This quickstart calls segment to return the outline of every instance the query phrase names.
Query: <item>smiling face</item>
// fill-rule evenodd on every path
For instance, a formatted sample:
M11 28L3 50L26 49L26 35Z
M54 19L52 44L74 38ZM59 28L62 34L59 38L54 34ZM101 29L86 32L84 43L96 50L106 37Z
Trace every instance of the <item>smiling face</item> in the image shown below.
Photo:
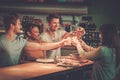
M37 26L36 26L32 28L31 32L31 36L35 39L37 39L39 35L39 30Z
M39 35L39 30L37 26L33 26L29 32L27 32L28 37L31 37L33 39L38 39Z
M21 25L20 19L17 19L16 24L14 26L14 33L17 33L15 34L20 33L21 33L22 26Z
M50 30L55 31L59 28L60 24L60 22L59 18L55 18L51 19L50 23L49 21Z

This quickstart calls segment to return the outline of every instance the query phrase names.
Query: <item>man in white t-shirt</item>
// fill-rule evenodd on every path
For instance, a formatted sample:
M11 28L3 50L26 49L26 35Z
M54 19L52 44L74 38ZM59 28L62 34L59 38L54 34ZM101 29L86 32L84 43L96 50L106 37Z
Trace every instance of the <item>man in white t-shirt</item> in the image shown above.
M56 42L62 40L64 38L65 38L71 34L65 31L66 30L59 29L60 25L60 16L56 14L51 14L47 16L48 26L49 24L49 28L45 33L44 31L41 35L41 39L46 42ZM52 50L47 50L46 53L46 57L49 58L54 58L57 54L57 56L61 56L61 49L59 48Z

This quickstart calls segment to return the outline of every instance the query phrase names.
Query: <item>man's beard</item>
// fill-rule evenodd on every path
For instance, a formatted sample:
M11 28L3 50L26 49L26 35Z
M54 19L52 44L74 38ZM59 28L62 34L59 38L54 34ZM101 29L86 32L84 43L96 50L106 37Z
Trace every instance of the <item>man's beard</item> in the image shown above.
M50 29L52 28L48 29L53 32L54 32L59 29Z

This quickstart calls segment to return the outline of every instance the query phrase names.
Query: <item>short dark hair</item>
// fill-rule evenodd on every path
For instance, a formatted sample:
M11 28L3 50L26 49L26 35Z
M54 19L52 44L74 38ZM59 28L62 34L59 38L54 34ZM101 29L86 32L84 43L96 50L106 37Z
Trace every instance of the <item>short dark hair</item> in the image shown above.
M3 16L3 21L5 28L6 31L8 31L10 27L10 24L16 25L17 19L21 19L20 18L19 14L15 13L10 13L7 15Z
M58 18L60 21L61 23L61 16L58 14L49 14L46 18L46 19L49 23L53 18Z

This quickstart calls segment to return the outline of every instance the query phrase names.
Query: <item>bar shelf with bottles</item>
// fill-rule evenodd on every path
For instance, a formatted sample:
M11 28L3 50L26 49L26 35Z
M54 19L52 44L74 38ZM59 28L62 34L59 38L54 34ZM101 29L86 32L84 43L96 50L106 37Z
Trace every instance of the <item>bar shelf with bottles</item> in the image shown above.
M94 24L83 23L79 25L81 26L85 29L86 33L83 37L83 40L89 45L93 47L98 47L100 44L99 33L100 32L96 31L96 25Z

